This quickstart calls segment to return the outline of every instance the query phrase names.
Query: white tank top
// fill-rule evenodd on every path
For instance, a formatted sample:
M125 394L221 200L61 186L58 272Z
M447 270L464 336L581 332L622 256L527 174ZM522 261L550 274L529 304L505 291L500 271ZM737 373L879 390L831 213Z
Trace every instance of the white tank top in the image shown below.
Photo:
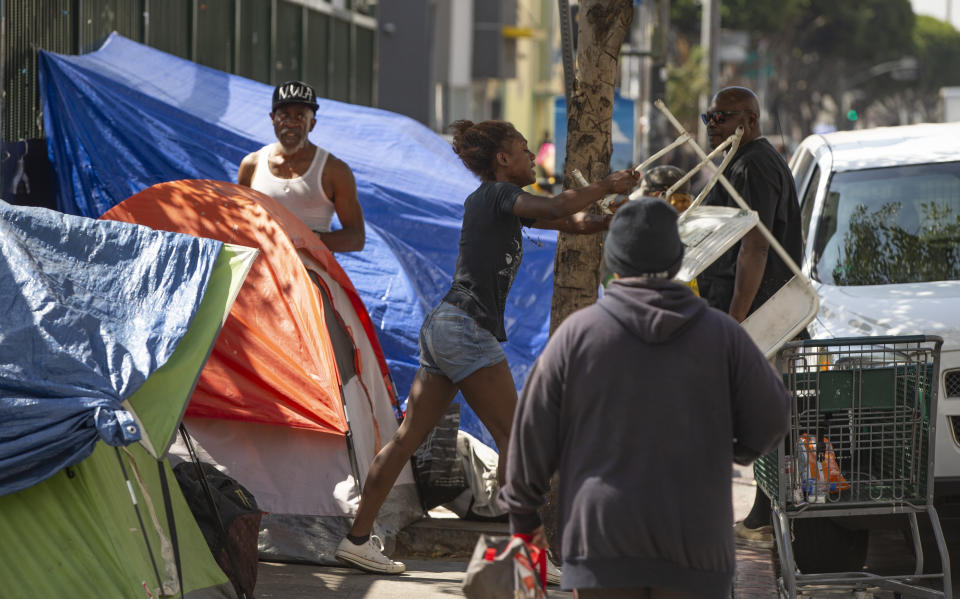
M334 204L325 195L322 185L322 173L329 154L325 149L317 147L314 158L306 172L301 176L290 179L280 178L271 173L268 163L269 157L273 155L276 144L271 144L262 148L258 153L257 164L251 182L251 188L275 199L292 212L312 230L322 232L329 232L331 219L334 212Z

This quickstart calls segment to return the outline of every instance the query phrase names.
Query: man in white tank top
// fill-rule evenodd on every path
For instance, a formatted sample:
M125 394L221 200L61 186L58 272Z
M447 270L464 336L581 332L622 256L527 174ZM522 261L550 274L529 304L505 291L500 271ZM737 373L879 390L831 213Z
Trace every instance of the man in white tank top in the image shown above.
M271 196L290 210L314 231L332 252L358 251L364 248L365 238L363 213L358 200L355 180L349 165L309 141L308 135L316 123L316 93L312 87L300 81L288 81L277 86L273 93L271 118L278 141L248 155L241 162L238 173L238 183ZM335 211L343 228L330 231L330 221Z

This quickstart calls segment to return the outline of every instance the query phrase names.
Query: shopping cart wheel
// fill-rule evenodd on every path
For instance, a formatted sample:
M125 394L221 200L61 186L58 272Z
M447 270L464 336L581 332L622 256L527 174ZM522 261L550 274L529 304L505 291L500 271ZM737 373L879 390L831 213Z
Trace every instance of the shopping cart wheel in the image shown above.
M869 536L869 530L850 529L840 525L832 518L798 518L792 521L793 533L793 549L797 568L804 574L815 573L859 571L863 568L866 560Z
M783 577L778 577L777 581L778 593L778 599L792 599L789 594L789 593L785 587Z

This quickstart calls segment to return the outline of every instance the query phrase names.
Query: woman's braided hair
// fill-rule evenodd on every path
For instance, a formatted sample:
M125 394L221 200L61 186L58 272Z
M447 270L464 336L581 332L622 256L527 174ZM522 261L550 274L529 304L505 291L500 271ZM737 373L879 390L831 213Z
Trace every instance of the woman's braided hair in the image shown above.
M453 131L454 135L452 146L455 152L461 159L465 166L483 180L495 180L495 166L496 154L508 148L509 141L522 137L510 122L495 120L488 120L477 123L467 120L459 120L452 123L449 128Z

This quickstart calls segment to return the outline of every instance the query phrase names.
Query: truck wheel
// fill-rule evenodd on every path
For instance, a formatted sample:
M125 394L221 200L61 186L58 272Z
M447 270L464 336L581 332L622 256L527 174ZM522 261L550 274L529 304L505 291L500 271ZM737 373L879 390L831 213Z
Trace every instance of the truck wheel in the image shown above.
M818 573L860 571L865 564L868 546L869 530L848 529L838 524L832 518L806 518L793 520L793 548L797 568L803 573Z

